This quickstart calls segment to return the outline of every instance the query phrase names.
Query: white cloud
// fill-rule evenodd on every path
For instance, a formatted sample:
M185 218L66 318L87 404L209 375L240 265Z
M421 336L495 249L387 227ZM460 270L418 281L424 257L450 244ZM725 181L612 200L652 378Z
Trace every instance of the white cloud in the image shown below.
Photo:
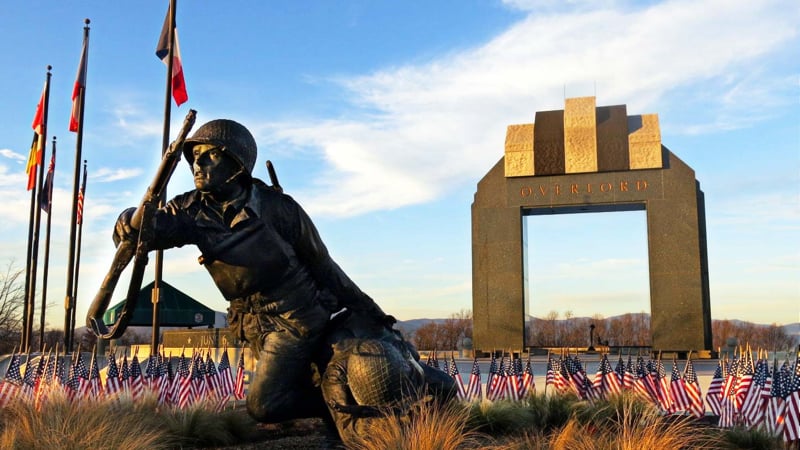
M12 150L8 149L0 149L0 156L14 160L20 161L24 161L23 162L27 160L27 155L23 155Z
M628 103L629 114L656 112L669 103L676 92L686 99L701 91L704 108L713 112L705 125L692 124L691 133L740 127L765 116L785 91L786 74L771 74L764 57L797 36L797 10L789 3L669 1L631 12L611 8L549 14L533 13L481 47L447 56L426 64L397 67L338 81L359 109L338 120L270 124L277 129L271 139L318 150L331 169L310 190L298 194L312 213L345 216L429 201L472 181L502 156L505 129L508 124L532 122L535 111L563 108L564 87L595 82L599 104ZM516 7L541 6L540 2L511 2ZM748 108L748 119L741 119L742 108Z
M110 182L136 178L142 175L143 171L141 168L128 168L120 169L100 168L92 173L89 178L100 183Z

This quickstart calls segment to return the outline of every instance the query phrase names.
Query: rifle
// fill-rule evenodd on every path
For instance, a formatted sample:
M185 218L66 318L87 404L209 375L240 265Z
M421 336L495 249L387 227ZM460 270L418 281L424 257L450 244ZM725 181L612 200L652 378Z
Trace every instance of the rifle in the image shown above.
M183 145L195 121L197 111L190 109L177 136L164 153L156 174L131 219L130 224L133 229L139 230L137 239L123 240L118 247L110 269L105 278L87 313L87 327L98 337L105 339L117 339L124 333L135 309L142 283L145 269L148 262L148 254L154 235L152 221L160 199L180 159ZM132 259L134 263L130 282L123 308L109 331L102 318L108 307L110 300L120 276Z
M269 177L272 184L272 188L278 192L283 193L283 189L280 184L275 170L273 165L271 161L267 159L266 165Z

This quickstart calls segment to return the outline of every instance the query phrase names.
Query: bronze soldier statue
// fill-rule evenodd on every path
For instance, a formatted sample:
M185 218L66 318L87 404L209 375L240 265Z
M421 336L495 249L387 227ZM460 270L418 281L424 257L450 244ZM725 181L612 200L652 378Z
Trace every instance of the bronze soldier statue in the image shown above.
M247 399L248 412L261 422L276 422L292 418L318 416L326 412L319 392L312 384L312 362L331 314L342 307L363 312L372 319L391 326L393 320L343 272L330 256L310 218L296 201L252 176L257 154L256 141L243 125L231 120L221 119L205 123L184 143L183 154L191 165L196 189L177 196L155 213L153 249L163 249L193 244L201 250L203 263L226 300L230 302L228 322L238 337L248 342L258 359L256 372L250 384ZM129 224L134 208L122 212L115 229L115 243L134 234Z
M233 120L219 119L203 124L183 145L183 153L191 167L196 189L176 196L153 214L151 250L196 245L202 253L200 260L229 304L228 324L231 330L251 347L258 360L255 374L250 383L246 403L249 414L258 421L272 423L301 417L327 417L332 404L324 402L319 384L329 359L333 356L331 336L343 336L353 331L341 331L337 323L349 323L349 329L362 327L360 338L385 335L400 336L392 327L396 320L386 313L349 278L330 256L311 219L296 201L276 188L252 176L257 154L256 141L245 127ZM130 224L135 208L129 208L120 215L114 233L115 244L136 235ZM390 364L401 352L395 352L381 360ZM452 386L439 379L435 384L450 392ZM353 315L359 318L357 327L345 319ZM338 311L341 319L332 323L331 316ZM426 378L414 371L415 381ZM413 367L410 363L401 362L398 367ZM339 363L339 376L347 370Z

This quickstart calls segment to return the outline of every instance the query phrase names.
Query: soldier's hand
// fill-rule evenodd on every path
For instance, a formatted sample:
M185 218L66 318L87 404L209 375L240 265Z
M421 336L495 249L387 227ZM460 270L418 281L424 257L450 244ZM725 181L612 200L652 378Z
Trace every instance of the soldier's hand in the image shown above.
M131 226L131 219L136 210L134 206L123 211L118 218L116 222L112 236L113 241L116 247L124 240L131 240L137 238L138 231Z

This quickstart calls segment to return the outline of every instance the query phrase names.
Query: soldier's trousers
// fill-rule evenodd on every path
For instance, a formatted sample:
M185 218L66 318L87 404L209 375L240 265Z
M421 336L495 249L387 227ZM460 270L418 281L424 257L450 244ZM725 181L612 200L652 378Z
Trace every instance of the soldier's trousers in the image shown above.
M315 385L313 363L319 363L314 359L318 354L329 312L315 302L306 306L277 315L269 319L271 329L263 335L255 373L249 385L246 401L248 413L256 420L263 423L274 423L292 419L310 417L322 417L328 414L318 385Z

